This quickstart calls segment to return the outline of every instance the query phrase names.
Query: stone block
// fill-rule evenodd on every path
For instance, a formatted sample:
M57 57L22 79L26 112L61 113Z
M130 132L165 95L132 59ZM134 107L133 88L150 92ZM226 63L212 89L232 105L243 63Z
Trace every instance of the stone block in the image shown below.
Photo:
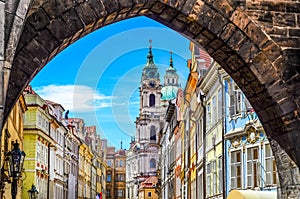
M151 11L153 11L154 13L161 14L162 13L166 6L164 4L160 3L156 3L152 6Z
M97 0L88 0L90 1L86 1L86 5L87 3L91 9L92 9L94 14L99 18L100 18L106 15L107 12L103 4L101 3Z
M29 6L31 2L31 0L21 0L23 1L19 1L19 3L18 7L16 11L16 16L17 16L22 19L24 20L26 16L28 9Z
M63 27L67 28L72 35L80 30L85 26L95 20L92 19L88 16L87 14L85 19L85 17L82 13L85 11L80 8L83 8L76 7L74 10L73 8L69 10L62 15L62 20L66 25Z
M24 20L18 17L17 16L14 20L14 22L12 28L10 32L9 39L7 43L6 50L5 54L6 60L7 61L11 63L12 63L14 58L18 43L19 39L20 36L22 32L22 28L23 26Z
M300 44L300 39L297 37L291 37L275 36L273 35L271 36L272 38L275 42L275 43L281 47L286 48L284 47L289 48L299 48Z
M186 15L179 13L176 18L177 19L181 21L186 24L190 22L190 21Z
M233 55L227 58L229 59L225 60L225 62L232 70L233 71L237 71L242 67L244 66L244 62L235 54Z
M269 121L270 121L269 115L268 114L266 110L263 109L261 110L256 111L256 112L259 117L261 122L266 123ZM250 98L248 99L252 105L252 101L249 100L251 99L253 98Z
M75 9L71 9L67 12L63 14L64 21L65 20L67 20L75 24L70 27L71 31L74 28L82 26L80 27L82 27L94 22L98 19L98 16L96 16L94 10L92 9L88 3L83 3L78 6L75 7ZM77 32L80 29L82 28L77 28ZM68 25L68 22L67 23Z
M192 34L190 35L194 35L191 37L194 37L200 33L200 32L203 28L201 25L195 22L191 23L190 23L187 28L187 30Z
M274 101L278 101L284 98L289 95L288 91L285 84L281 81L277 81L275 82L271 85L269 86L268 91L270 95L271 95L274 100ZM281 113L280 115L282 115Z
M231 22L240 28L242 30L244 30L247 26L251 20L250 19L245 13L245 12L239 9L236 9L232 14L230 18Z
M166 8L160 15L160 19L161 18L164 20L169 22L170 21L176 16L177 12L174 10L170 8Z
M263 1L261 2L262 10L276 11L281 12L285 12L287 7L287 2L283 1Z
M221 40L222 38L224 42L227 42L229 38L230 39L231 38L236 28L235 27L237 26L233 25L235 24L230 23L226 24L223 28L223 31L220 36Z
M206 29L205 28L202 32L203 35L207 38L211 40L215 38L215 35L208 30Z
M261 28L252 22L251 21L245 29L245 31L247 35L260 49L266 44L269 39L268 38L265 34Z
M207 46L210 42L210 41L212 41L203 34L201 33L195 37L195 41L200 45L203 47Z
M214 1L213 2L213 7L221 13L224 17L229 18L232 14L235 9L235 7L232 1L224 0L216 0Z
M60 43L61 42L67 37L71 35L70 34L68 30L66 30L67 25L65 23L62 19L62 18L59 17L47 26L48 29Z
M197 18L198 18L197 21L201 24L202 24L203 27L207 27L208 29L209 24L212 19L212 18L216 13L215 11L210 8L212 7L210 7L205 4L204 4Z
M183 6L181 11L184 15L188 15L190 14L195 3L195 1L193 0L186 0Z
M186 24L176 18L171 21L172 26L172 30L173 29L180 32L185 28Z
M230 49L227 45L223 45L221 48L221 49L227 56L231 56L233 53L234 55L234 53L231 48Z
M119 6L118 7L118 2L114 0L112 1L113 0L109 1L105 0L101 0L102 4L107 12L108 13L116 12L118 10Z
M237 53L241 56L246 63L252 63L253 59L255 58L259 51L257 47L249 40L246 40L238 51Z
M256 80L256 78L252 71L248 67L244 67L238 70L240 71L240 72L244 78L247 82L251 82L255 80Z
M230 46L233 50L238 51L241 47L246 39L246 35L242 34L244 33L242 32L238 29L236 29L233 34L231 38L227 41L227 45Z
M221 48L221 46L225 43L219 39L216 38L212 40L209 45L211 47L215 50L219 50L217 49Z
M300 3L300 2L292 1L294 2L285 2L285 6L286 6L285 12L290 13L299 13Z
M45 30L40 31L36 37L35 38L41 46L45 48L49 54L56 48L57 48L59 44L57 40L55 38L49 31L48 29L43 29Z
M274 12L273 18L273 22L274 26L284 26L282 27L286 26L295 27L296 25L296 18L295 14L290 13L286 13L276 12L275 14Z
M300 37L300 28L291 28L293 29L289 29L289 35L291 36L295 36Z
M252 104L255 104L255 108L257 108L260 110L267 107L271 105L272 103L270 99L270 97L266 92L266 90L264 86L257 81L253 81L246 85L245 84L245 89L250 92L249 93L254 95L254 97L251 97L253 102L257 102Z
M124 8L132 7L133 3L133 1L131 0L120 0L118 1L121 9Z
M262 50L266 55L267 58L272 62L276 60L280 55L281 57L281 51L280 47L273 42L274 41L269 40L263 47Z
M290 98L286 98L288 97L279 100L279 101L276 102L279 104L279 105L282 111L283 115L290 113L293 113L295 109L296 111L297 109L296 105L292 97L291 95ZM300 130L300 127L299 128Z
M77 3L78 4L82 3L77 1L76 0L76 5L75 2L74 4L72 0L67 0L63 1L48 1L44 4L42 6L44 10L52 19L56 18L62 14L64 12L69 9L73 7L77 7L76 6ZM53 9L54 8L56 9Z
M217 50L211 55L218 63L222 63L224 60L228 58L228 54L224 52L220 49Z
M0 15L0 61L4 60L4 55L5 37L5 12L1 12L3 11L5 7L5 3L4 2L0 2L0 12L1 10Z
M224 17L217 13L216 13L212 16L212 20L209 23L208 28L211 32L218 36L219 36L228 22Z
M274 27L269 27L265 28L265 31L269 34L274 35L278 35L287 36L288 32L288 29L285 27L276 27L272 26Z
M47 13L45 13L45 11L41 8L39 9L33 14L28 17L27 21L37 30L41 29L48 25L50 23L50 19Z

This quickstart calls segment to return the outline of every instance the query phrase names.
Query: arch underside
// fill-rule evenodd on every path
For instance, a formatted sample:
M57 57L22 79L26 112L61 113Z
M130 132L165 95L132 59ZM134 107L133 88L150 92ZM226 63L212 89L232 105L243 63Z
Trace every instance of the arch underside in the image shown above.
M229 74L243 91L255 109L263 125L270 140L274 139L286 151L296 164L300 167L300 153L298 145L300 141L299 131L300 127L299 120L299 91L292 85L299 84L299 78L290 78L294 75L286 69L290 64L287 58L287 53L268 35L236 4L226 0L206 1L144 1L99 1L95 0L83 1L60 1L50 0L46 1L34 1L29 9L17 47L11 69L6 100L5 119L23 89L42 68L56 55L72 43L90 33L102 27L124 19L139 16L146 16L163 24L180 33L198 45L204 48Z

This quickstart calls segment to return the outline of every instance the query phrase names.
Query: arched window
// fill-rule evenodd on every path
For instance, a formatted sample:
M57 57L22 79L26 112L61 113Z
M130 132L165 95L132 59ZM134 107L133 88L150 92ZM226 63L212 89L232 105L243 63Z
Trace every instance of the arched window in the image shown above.
M155 95L154 94L150 94L149 99L149 105L150 107L154 107L155 105Z
M155 141L156 141L156 130L155 126L151 126L150 131L150 140Z
M156 168L156 161L153 157L150 161L150 168Z

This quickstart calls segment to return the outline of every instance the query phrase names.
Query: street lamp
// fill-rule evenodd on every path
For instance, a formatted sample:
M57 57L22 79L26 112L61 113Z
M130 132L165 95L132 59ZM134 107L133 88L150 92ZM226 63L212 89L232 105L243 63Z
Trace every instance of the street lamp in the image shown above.
M32 186L30 190L28 190L28 194L30 199L36 199L38 194L40 193L38 192L35 185L33 183Z
M20 144L16 141L13 145L14 146L13 149L6 154L7 157L8 167L9 176L12 177L13 181L12 180L11 191L12 199L15 199L17 194L17 181L19 178L23 168L24 159L26 154L25 153L25 152L20 150L19 145Z

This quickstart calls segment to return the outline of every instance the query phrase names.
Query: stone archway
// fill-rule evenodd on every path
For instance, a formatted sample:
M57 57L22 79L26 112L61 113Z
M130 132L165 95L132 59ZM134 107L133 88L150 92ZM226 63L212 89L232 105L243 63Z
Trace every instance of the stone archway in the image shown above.
M275 151L282 190L283 195L287 195L288 188L299 190L297 186L288 186L299 184L299 177L295 178L293 173L297 173L300 165L299 131L300 127L299 115L300 111L299 84L299 27L299 3L291 1L256 1L244 0L240 1L230 0L154 0L121 0L107 1L103 0L73 1L40 0L36 1L26 0L0 2L3 25L0 29L4 33L0 35L1 43L1 71L4 76L1 80L2 95L1 102L4 107L3 118L5 119L26 84L56 55L72 43L93 31L106 25L135 16L146 16L159 22L182 34L197 44L202 46L230 75L244 92L256 111L261 120Z

